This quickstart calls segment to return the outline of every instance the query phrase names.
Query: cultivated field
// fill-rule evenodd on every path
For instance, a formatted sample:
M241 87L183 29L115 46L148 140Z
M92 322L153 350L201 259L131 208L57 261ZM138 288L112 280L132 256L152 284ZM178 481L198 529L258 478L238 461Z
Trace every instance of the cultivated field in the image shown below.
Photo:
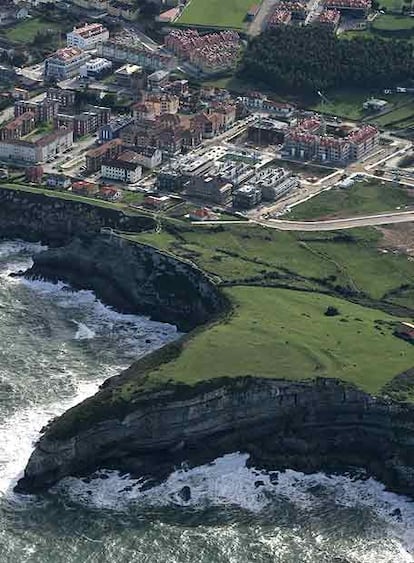
M195 25L199 26L244 29L246 25L246 15L249 9L252 5L252 0L210 0L207 2L204 0L190 0L189 4L184 10L178 21L179 24Z

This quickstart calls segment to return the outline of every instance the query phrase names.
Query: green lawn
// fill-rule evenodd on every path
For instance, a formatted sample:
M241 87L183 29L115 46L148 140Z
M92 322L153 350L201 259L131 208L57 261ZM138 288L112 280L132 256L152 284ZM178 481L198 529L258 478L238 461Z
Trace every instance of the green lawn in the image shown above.
M173 380L193 384L200 381L217 377L255 376L298 380L312 378L319 376L334 377L356 384L367 392L378 393L395 375L413 366L414 352L411 345L392 335L395 318L380 311L364 307L328 296L278 289L243 287L236 287L225 291L235 305L235 313L226 321L212 326L187 341L182 352L178 358L153 370L148 376L155 381ZM136 383L131 381L115 391L114 398L128 399L136 388ZM332 318L323 315L328 306L336 307L341 314Z
M403 0L379 0L379 3L380 9L386 8L387 10L396 11L394 12L401 11L404 4Z
M403 31L414 30L414 18L407 16L403 16L384 14L375 19L372 25L374 30L385 31Z
M190 0L190 2L183 12L178 21L179 24L199 25L209 27L218 27L240 29L244 29L246 24L245 19L247 13L252 4L252 0L207 0Z
M407 307L414 312L414 265L406 257L389 252L385 254L380 251L381 234L375 229L357 229L336 233L298 233L280 232L259 227L227 224L228 226L195 228L175 226L173 232L164 229L161 233L144 233L127 236L133 240L155 246L194 263L220 282L241 284L274 286L333 293L339 295L348 295L365 304L370 303L375 307L393 311L400 306Z
M394 186L391 182L380 182L375 180L370 182L364 181L355 183L352 187L344 189L336 188L326 191L295 207L285 218L299 220L312 220L326 218L344 218L356 215L366 215L394 210L408 206L414 207L414 197L406 188Z
M32 19L28 19L20 22L6 31L5 35L9 40L27 44L32 42L38 32L45 32L50 31L54 32L58 31L62 28L56 23L47 21L39 18L34 18Z
M322 102L322 100L309 108L316 111L334 115L350 119L357 120L365 115L362 105L367 98L368 97L366 93L356 92L337 92L339 93L326 94L330 103Z
M377 117L373 117L370 121L377 124L381 126L388 126L409 120L412 118L414 119L414 101L407 100L405 104L398 108L392 111Z

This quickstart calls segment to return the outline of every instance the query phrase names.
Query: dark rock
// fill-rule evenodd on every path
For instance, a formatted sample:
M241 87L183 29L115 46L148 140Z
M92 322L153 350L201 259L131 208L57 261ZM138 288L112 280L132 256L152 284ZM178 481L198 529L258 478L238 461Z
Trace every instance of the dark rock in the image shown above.
M191 499L191 490L189 486L184 486L179 492L178 494L183 501L185 502L189 502Z

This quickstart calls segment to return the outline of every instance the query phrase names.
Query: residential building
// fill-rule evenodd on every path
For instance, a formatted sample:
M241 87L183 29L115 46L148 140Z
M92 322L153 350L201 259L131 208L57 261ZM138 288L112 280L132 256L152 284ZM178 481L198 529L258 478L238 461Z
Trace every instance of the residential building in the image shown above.
M80 75L83 77L98 79L110 73L112 69L112 62L103 58L99 57L97 58L93 58L87 61L84 66L81 67L80 71Z
M65 80L79 75L81 67L89 60L90 56L84 51L76 47L68 47L60 49L45 59L44 74L46 79Z
M290 23L292 19L292 12L286 7L282 9L277 3L277 7L272 11L270 13L267 19L267 28L273 28L282 25L286 25Z
M171 197L166 195L160 196L148 195L150 196L145 197L144 201L143 202L145 206L154 208L159 210L166 209L171 202Z
M335 137L331 135L327 135L318 129L308 130L301 127L305 124L310 126L310 120L307 120L289 132L285 137L285 141L283 147L283 153L292 158L303 160L313 160L322 162L339 163L345 163L361 159L366 154L372 151L379 142L379 133L377 129L370 125L364 125L351 131L346 137Z
M47 99L59 102L59 109L70 107L74 105L76 97L76 92L73 90L58 88L49 88L46 93Z
M75 47L83 50L88 49L94 49L98 44L108 40L109 38L109 30L99 23L90 23L77 28L75 26L72 31L67 34L67 47Z
M238 209L249 209L257 206L261 202L262 198L262 193L260 189L252 185L246 185L241 187L234 191L233 196L233 206Z
M136 103L132 107L133 116L135 120L140 121L148 119L153 120L161 115L166 113L173 115L178 113L180 103L178 96L166 93L156 94L152 93L144 96L144 101Z
M108 186L104 186L99 189L99 190L96 196L97 198L102 199L108 201L119 201L122 197L122 192L120 189L113 187Z
M139 181L142 175L142 169L138 161L138 155L132 151L128 150L123 152L113 159L106 159L102 161L101 170L101 176L104 178L127 183L135 183Z
M122 141L117 138L112 140L105 143L99 147L91 150L86 153L86 168L89 173L93 173L98 172L101 168L102 164L104 160L112 159L118 156L122 151Z
M252 92L237 99L244 104L247 109L254 112L260 112L267 113L282 120L291 121L294 117L296 110L296 108L290 104L278 102L270 100L264 95L259 92Z
M325 7L328 9L333 9L349 14L349 13L357 15L366 15L372 6L372 0L325 0Z
M62 189L68 189L71 185L71 178L62 174L48 174L47 178L46 179L46 183L47 187L51 188Z
M34 130L36 126L36 122L34 114L32 112L28 111L15 118L0 129L0 141L6 141L19 139Z
M284 143L285 134L289 131L289 127L288 123L266 117L259 118L248 126L248 140L257 145L276 145Z
M188 29L185 30L177 29L170 32L165 38L165 46L181 58L187 61L204 73L213 73L220 72L234 68L238 59L241 47L240 37L235 31L228 30L215 33L201 34L196 30Z
M215 204L225 206L231 204L232 200L232 192L233 188L232 184L217 176L204 175L206 176L193 176L188 183L186 187L186 192L188 196Z
M72 183L72 192L76 193L76 194L88 197L94 197L98 193L99 189L98 185L92 182L84 181L85 180L80 180Z
M111 40L98 45L97 50L98 55L107 59L124 64L132 64L140 66L145 69L154 71L159 70L172 69L175 65L175 61L173 56L165 53L160 49L151 51L142 44L136 44L124 43L119 40Z
M112 140L119 137L122 130L126 128L129 125L133 123L133 118L130 116L121 116L111 120L107 123L100 127L98 135L100 143L104 143Z
M137 162L143 167L151 170L161 165L162 161L162 154L161 150L155 147L145 146L135 146L133 149L137 156Z
M32 164L46 162L73 145L73 130L62 128L43 136L36 140L31 142L22 140L0 141L0 159Z
M162 70L162 69L154 72L148 76L148 89L155 91L160 91L168 82L170 74L168 70Z
M97 106L89 106L89 109L79 114L71 115L73 114L60 113L55 117L54 122L56 126L64 126L72 128L76 138L95 133L102 126L109 122L111 116L111 112L110 108Z
M14 105L14 115L17 117L30 111L34 115L36 123L50 122L58 114L59 108L59 102L55 100L47 98L40 101L22 100L17 100Z
M340 21L341 14L339 10L335 9L324 9L318 16L314 21L315 24L325 27L332 31L336 31L339 25Z
M114 75L116 79L119 86L136 90L141 90L147 87L147 75L142 66L134 64L125 64L115 71Z

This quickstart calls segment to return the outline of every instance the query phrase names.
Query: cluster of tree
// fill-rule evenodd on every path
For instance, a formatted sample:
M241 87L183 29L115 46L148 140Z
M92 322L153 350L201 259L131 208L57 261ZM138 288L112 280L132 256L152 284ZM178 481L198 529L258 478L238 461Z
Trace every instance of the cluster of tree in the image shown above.
M319 90L344 87L364 87L368 88L389 87L396 83L414 78L413 45L405 41L385 40L377 37L369 38L356 37L349 39L338 39L335 35L312 26L301 28L290 26L283 26L270 30L251 40L245 52L239 72L240 76L251 81L261 81L280 91L299 93L314 93Z

